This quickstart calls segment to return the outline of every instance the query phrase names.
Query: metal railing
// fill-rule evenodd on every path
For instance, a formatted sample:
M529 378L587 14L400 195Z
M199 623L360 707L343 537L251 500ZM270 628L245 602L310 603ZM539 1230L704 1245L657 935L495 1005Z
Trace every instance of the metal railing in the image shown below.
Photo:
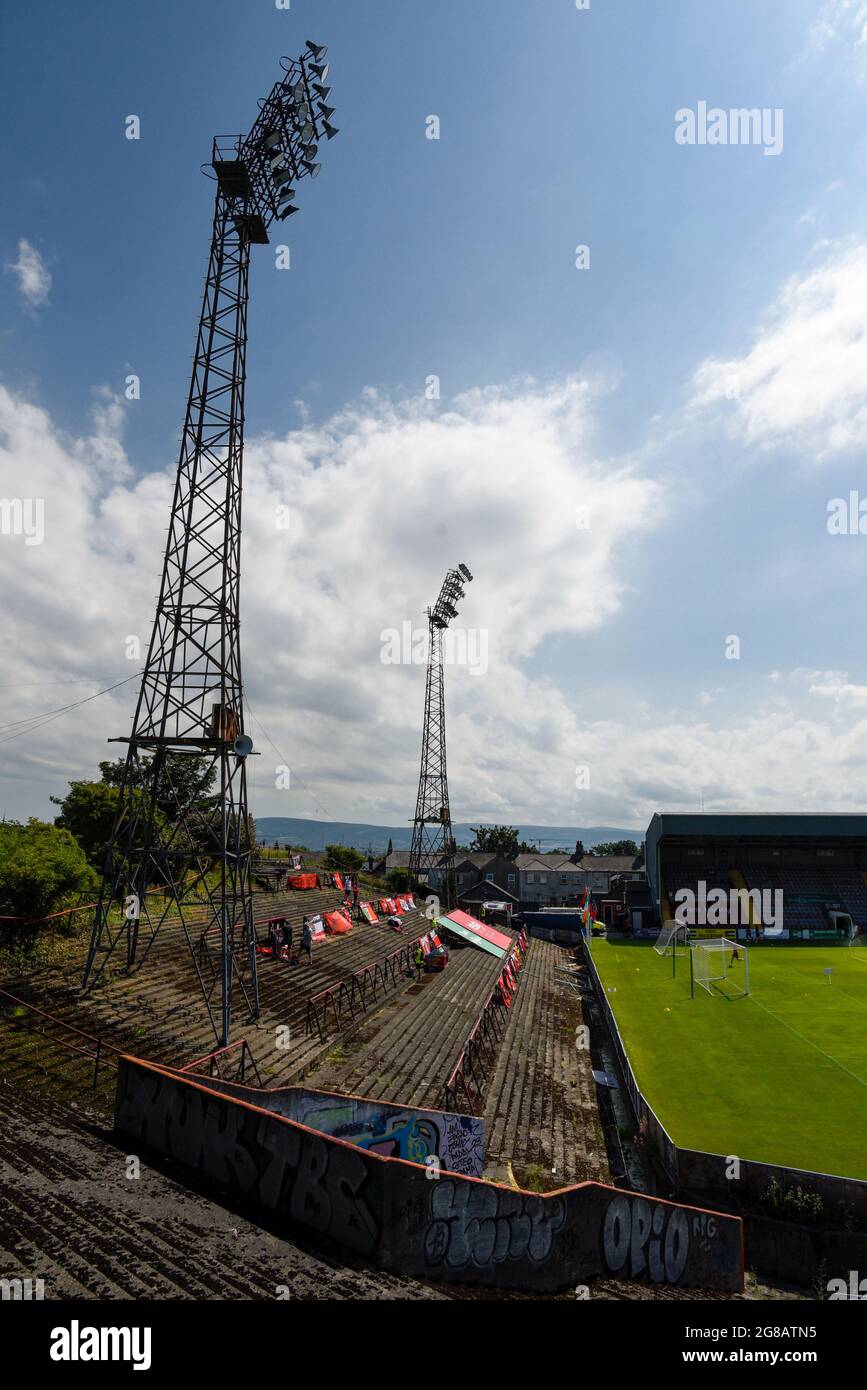
M10 1002L18 1008L24 1008L30 1015L35 1015L93 1045L90 1049L64 1039L52 1036L43 1029L35 1028L28 1030L69 1051L93 1060L94 1064L92 1087L96 1089L101 1064L117 1067L116 1057L120 1055L120 1050L97 1036L89 1034L40 1008L20 999L7 991L0 989L0 998ZM19 1019L0 1014L0 1019L14 1027L22 1026Z
M207 1075L222 1080L245 1082L248 1061L260 1089L263 1084L253 1052L245 1039L240 1039L228 1045L215 1050L205 1056L187 1064L179 1069L185 1073L192 1073L197 1069L207 1065L208 1069ZM237 1053L241 1049L237 1058L236 1075L231 1077L224 1074L223 1068L229 1055Z
M336 982L307 999L305 1037L317 1032L320 1042L324 1042L329 1020L338 1032L364 1014L379 998L384 996L412 971L416 949L421 938L417 938L391 953L382 960L359 968L351 976Z
M503 985L503 972L485 1002L444 1088L442 1108L448 1111L459 1111L461 1096L471 1115L476 1115L481 1105L485 1083L496 1060L497 1051L506 1027L509 1010ZM518 979L523 966L523 959L511 952L504 962L503 969L511 962L518 972Z

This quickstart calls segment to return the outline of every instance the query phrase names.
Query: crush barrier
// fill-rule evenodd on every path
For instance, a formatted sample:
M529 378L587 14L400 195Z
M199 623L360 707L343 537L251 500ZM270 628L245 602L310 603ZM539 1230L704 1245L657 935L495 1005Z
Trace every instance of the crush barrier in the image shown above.
M359 968L350 976L336 982L308 998L306 1011L305 1036L310 1036L315 1032L323 1043L330 1024L338 1032L349 1026L391 990L395 989L412 971L415 954L420 938L405 944L381 960Z

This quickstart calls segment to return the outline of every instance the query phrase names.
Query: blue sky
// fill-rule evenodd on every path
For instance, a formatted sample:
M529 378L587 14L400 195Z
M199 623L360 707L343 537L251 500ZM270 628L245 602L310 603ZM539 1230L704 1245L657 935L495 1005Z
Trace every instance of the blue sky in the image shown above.
M389 820L410 802L421 699L410 671L385 696L377 639L395 592L416 622L460 544L474 550L478 576L468 620L499 635L509 680L454 685L453 809L456 817L641 824L649 810L719 804L718 809L861 806L859 756L852 735L867 697L855 609L863 575L862 538L827 535L826 502L863 482L863 386L858 387L865 231L865 6L859 1L591 0L589 12L568 1L293 0L287 12L268 0L154 0L142 6L51 0L0 17L0 96L5 186L0 231L0 384L9 394L6 442L16 410L38 406L40 458L66 449L80 472L90 511L47 542L37 563L77 573L92 612L75 637L20 654L34 629L70 633L69 596L57 613L16 554L15 600L2 639L21 681L0 700L5 723L59 703L39 682L123 674L122 635L148 627L160 562L159 479L172 471L206 260L212 187L199 171L213 136L246 129L278 72L277 59L313 38L328 45L340 137L324 150L322 177L298 194L302 212L277 238L291 245L292 272L276 272L272 248L258 249L251 278L248 438L270 488L288 487L303 517L311 457L330 467L329 504L349 531L327 530L245 587L259 644L246 655L249 690L303 782L334 816ZM102 757L102 722L122 734L130 700L120 696L97 716L69 715L50 750L10 743L2 811L47 813L46 796ZM676 110L708 106L783 108L784 150L775 158L754 147L680 147L674 140ZM376 638L352 645L367 617L305 607L305 580L332 544L348 566L354 541L359 569L377 563ZM598 485L608 528L594 552L580 531L571 538L593 563L575 570L545 527ZM294 683L299 665L319 661L349 686L319 724ZM110 557L124 601L98 617L97 591L106 589L106 515L125 518L136 541ZM29 459L9 444L0 495L27 496ZM261 810L299 816L316 810L300 789L285 806L262 772ZM22 239L51 283L42 298L22 291ZM493 588L503 549L534 603ZM586 759L599 769L598 795L575 798L570 767ZM275 631L304 644L283 672L268 669ZM585 383L580 420L562 425L561 383ZM533 441L557 428L562 460L542 467ZM713 374L740 377L738 401L719 401ZM120 400L128 371L141 376L141 401ZM420 405L428 375L441 377L442 401ZM93 448L111 453L114 470L87 466ZM723 659L726 635L741 636L741 660ZM430 427L421 444L407 422L418 409ZM141 140L123 138L128 114L141 117ZM590 245L590 270L575 270L576 244ZM544 405L524 437L528 394ZM461 420L461 470L447 459ZM424 139L428 115L441 118L441 139ZM376 447L353 452L362 421ZM402 475L393 454L416 441ZM499 406L472 397L494 387ZM527 493L539 520L526 524Z

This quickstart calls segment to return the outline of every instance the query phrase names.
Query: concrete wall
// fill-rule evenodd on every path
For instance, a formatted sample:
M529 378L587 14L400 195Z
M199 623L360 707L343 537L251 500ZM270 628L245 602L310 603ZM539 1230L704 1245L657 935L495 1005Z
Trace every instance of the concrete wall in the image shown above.
M741 1159L738 1179L732 1182L726 1178L726 1170L730 1163L729 1159L721 1155L677 1148L679 1191L688 1191L693 1200L723 1200L750 1205L759 1202L774 1178L784 1192L798 1187L821 1197L829 1226L844 1226L846 1212L852 1214L862 1225L867 1224L867 1182L859 1180Z
M467 1176L481 1176L484 1166L485 1124L481 1118L416 1108L295 1086L271 1090L260 1090L234 1083L203 1079L208 1087L250 1102L324 1134L341 1139L383 1156L404 1158L417 1164L436 1157L442 1169Z
M540 1196L472 1178L447 1174L437 1177L424 1166L379 1154L323 1134L242 1097L242 1093L261 1099L261 1092L207 1081L131 1058L119 1059L115 1128L128 1143L173 1160L234 1195L279 1215L287 1224L313 1231L399 1275L547 1292L574 1286L597 1276L615 1275L678 1285L734 1290L743 1287L742 1227L739 1219L589 1183Z

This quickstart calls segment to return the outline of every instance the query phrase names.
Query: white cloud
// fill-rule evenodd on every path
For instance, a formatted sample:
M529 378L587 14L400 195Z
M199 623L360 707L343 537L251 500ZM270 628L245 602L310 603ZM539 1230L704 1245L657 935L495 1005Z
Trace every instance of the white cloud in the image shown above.
M252 768L255 805L260 814L328 814L337 818L406 820L415 795L424 681L423 667L382 664L382 633L407 621L421 628L447 568L462 560L475 572L457 625L489 634L488 671L476 676L460 665L447 671L450 768L456 817L523 807L544 819L570 799L578 738L574 692L533 675L541 647L550 638L574 640L617 618L629 589L628 552L659 520L664 505L660 486L620 463L595 460L591 447L591 397L585 383L571 380L543 387L531 383L468 393L437 415L426 404L394 403L372 393L316 430L308 425L284 439L251 440L245 463L242 605L245 678L252 708L282 752L279 758L249 721L261 756ZM0 494L44 498L45 544L25 549L20 537L0 536L0 644L8 657L3 684L104 674L106 685L136 668L123 656L128 635L149 639L174 469L132 480L121 440L123 407L110 396L98 395L93 435L66 442L43 410L0 390ZM110 736L127 734L134 683L2 748L7 782L1 810L14 815L27 781L40 781L39 808L73 776L92 775ZM4 691L2 724L85 693L35 685ZM275 767L285 757L300 780L289 794L274 788ZM288 532L276 524L280 506L291 508Z
M15 262L7 263L4 269L16 275L19 291L28 307L34 308L46 302L51 288L52 278L39 251L28 241L22 238L18 243L18 256Z
M827 53L838 45L843 48L845 57L853 59L863 73L867 71L867 0L825 0L808 32L808 51L823 54Z
M455 819L644 826L656 808L714 810L853 809L864 762L867 692L843 671L802 670L757 678L757 702L748 715L732 715L724 690L695 688L694 699L714 701L714 715L674 715L638 696L629 720L581 717L594 670L580 661L582 640L606 622L634 622L628 555L651 539L666 502L658 485L625 466L595 460L590 444L592 402L579 382L468 393L437 416L424 406L386 401L372 393L316 430L309 425L285 438L252 440L246 457L242 600L244 669L250 706L281 752L275 753L252 716L247 723L260 755L251 764L251 803L257 813L405 823L414 804L423 696L423 667L382 665L381 634L407 620L419 628L447 567L462 560L474 571L458 625L489 632L489 669L479 676L458 665L446 671L450 783ZM45 499L45 544L25 548L20 537L0 536L0 646L4 652L0 725L66 703L136 670L123 654L128 635L149 639L174 469L132 479L122 444L123 407L112 396L98 393L92 438L66 441L44 411L0 389L0 496L37 495ZM123 751L105 740L128 733L136 680L29 735L3 744L0 813L50 815L47 798L74 776L94 776L98 759ZM552 638L565 648L579 681L554 678L543 648ZM285 759L294 771L291 791L276 790L275 771ZM19 683L69 680L100 677L79 687ZM291 507L290 531L276 525L277 507ZM576 790L576 772L589 766L590 790ZM576 507L588 507L589 530L575 527Z
M786 282L765 324L756 331L754 346L741 356L727 360L709 358L700 365L693 380L692 408L703 409L725 402L733 431L748 444L762 450L785 446L820 460L867 443L867 245L862 244L828 259L821 267Z

